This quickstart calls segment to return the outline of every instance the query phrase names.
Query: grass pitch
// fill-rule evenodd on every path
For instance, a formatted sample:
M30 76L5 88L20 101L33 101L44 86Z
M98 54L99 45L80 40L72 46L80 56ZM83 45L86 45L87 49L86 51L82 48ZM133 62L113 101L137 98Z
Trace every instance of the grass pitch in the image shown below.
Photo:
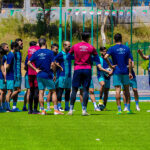
M150 150L150 144L149 140L150 136L150 111L148 114L147 110L150 110L150 102L140 102L141 112L135 112L135 103L131 103L134 114L130 115L124 114L120 115L116 115L117 108L115 102L109 102L107 106L108 111L94 112L92 103L90 102L88 105L88 112L92 115L88 116L81 116L81 106L79 102L75 104L75 111L73 116L69 116L65 115L61 116L56 116L52 115L53 111L48 115L44 116L38 115L28 115L27 112L15 113L0 113L0 150ZM23 103L19 102L18 104L21 109L23 104Z

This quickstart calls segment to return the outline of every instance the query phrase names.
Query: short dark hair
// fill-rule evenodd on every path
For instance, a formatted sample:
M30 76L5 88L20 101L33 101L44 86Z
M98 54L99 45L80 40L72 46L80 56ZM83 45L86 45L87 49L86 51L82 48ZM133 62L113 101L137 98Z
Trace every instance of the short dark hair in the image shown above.
M6 43L2 43L1 45L0 43L0 46L3 50L5 46L9 44Z
M29 44L29 46L36 46L37 44L37 42L33 41L32 40Z
M90 33L88 32L84 32L80 35L82 36L82 40L85 41L90 38Z
M102 51L106 50L106 47L100 47L100 51L102 52Z
M20 40L22 43L22 39L20 38L18 38L14 41L18 43Z
M40 47L46 45L46 39L42 38L40 38L39 41L39 45Z
M17 48L19 46L18 42L12 42L11 45L11 49Z
M55 43L51 45L51 49L55 48L53 47L58 47L59 49L59 45Z
M122 35L119 33L117 33L117 35L116 33L114 37L115 43L120 42L122 42Z

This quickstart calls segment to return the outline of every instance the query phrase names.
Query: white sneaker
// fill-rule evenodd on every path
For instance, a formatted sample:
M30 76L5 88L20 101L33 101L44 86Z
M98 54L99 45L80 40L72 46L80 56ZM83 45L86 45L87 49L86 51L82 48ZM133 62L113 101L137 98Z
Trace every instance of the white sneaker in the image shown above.
M128 110L126 106L123 111L127 111Z
M73 115L73 111L71 110L70 110L67 115Z
M84 110L82 110L82 116L89 116L89 114Z
M54 110L54 115L64 115L64 113L63 113L58 110Z
M140 111L140 107L138 105L136 108L137 111Z
M58 110L62 112L65 110L61 107L59 107Z
M102 111L98 108L94 108L94 111Z

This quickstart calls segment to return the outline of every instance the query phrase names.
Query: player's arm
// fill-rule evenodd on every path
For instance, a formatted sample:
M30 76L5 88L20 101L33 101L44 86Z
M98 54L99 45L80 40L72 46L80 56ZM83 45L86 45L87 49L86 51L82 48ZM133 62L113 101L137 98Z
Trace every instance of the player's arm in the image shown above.
M113 64L109 61L108 57L109 59L109 54L106 54L104 57L104 58L111 69L116 69L114 68L118 65L111 65Z
M50 67L53 71L54 75L53 80L56 81L56 66L55 62L52 62Z
M28 64L28 66L32 68L32 69L38 73L41 71L41 70L33 66L30 60L29 60L27 64Z
M138 49L140 50L137 51L144 60L149 60L149 56L147 56L143 54L143 50Z
M92 60L96 63L96 65L100 71L102 71L108 73L110 76L112 73L112 71L109 71L105 69L101 66L100 61L98 54L96 55L93 57L92 56Z
M132 73L132 61L130 57L129 60L129 78L132 79L133 78Z

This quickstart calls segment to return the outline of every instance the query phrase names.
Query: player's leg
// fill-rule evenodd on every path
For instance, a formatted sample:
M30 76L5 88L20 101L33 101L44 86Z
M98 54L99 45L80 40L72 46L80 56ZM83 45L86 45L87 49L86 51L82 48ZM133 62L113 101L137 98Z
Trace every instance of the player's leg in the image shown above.
M50 108L50 103L51 97L52 95L50 91L47 96L47 110L51 109Z
M58 110L60 111L64 111L61 105L63 92L64 92L64 88L59 88L57 97L58 99Z
M10 100L12 92L12 90L8 90L7 92L6 99L6 110L7 112L11 112L10 105Z
M71 89L70 88L66 88L65 91L65 111L69 111L69 107L70 95Z
M124 106L125 106L123 111L127 111L127 105L126 100L124 86L123 89L123 100Z
M91 70L87 70L89 69L85 70L87 69L83 70L81 74L81 78L83 86L83 102L82 115L84 116L89 115L87 112L87 107L89 95L89 89L92 77Z
M94 110L96 111L100 111L100 109L98 109L96 102L94 91L94 88L89 88L89 94L92 102L94 106Z
M70 109L68 113L68 115L72 115L73 114L74 104L76 100L76 96L78 89L81 85L81 70L75 70L74 73L72 83L72 89L71 98L70 105Z
M139 111L140 111L139 102L139 97L137 88L133 88L133 91L136 105L136 110Z
M21 91L21 88L20 87L16 87L13 93L12 94L11 98L13 99L13 103L12 112L20 112L19 108L17 108L17 105L18 95Z
M103 98L102 100L104 91L105 81L104 76L100 76L98 79L100 86L100 96L99 105L103 105Z
M80 99L81 107L83 107L83 87L82 86L78 89L80 90L80 94L79 95Z
M114 74L113 77L113 86L115 87L116 93L115 98L116 96L116 101L118 109L118 113L116 114L121 114L122 113L121 104L121 91L122 79L121 75L117 74Z
M2 104L4 91L2 90L0 90L0 112L4 111L3 110Z
M54 115L63 115L63 113L59 111L57 105L58 101L57 100L57 96L56 92L55 85L54 81L51 79L47 79L49 80L44 80L46 86L49 91L49 93L50 91L52 95L52 99L54 106Z
M105 109L106 111L106 108L108 97L110 86L110 79L108 80L105 79L105 83L104 92L104 100L103 98L104 102Z
M124 88L125 94L124 94L126 99L127 107L127 114L128 114L132 113L130 109L130 102L131 98L130 97L130 93L129 89L130 83L129 76L127 75L122 75L122 83Z
M23 111L27 111L26 107L27 101L27 89L24 96L24 103L22 111L23 109Z
M3 90L4 94L3 92L2 104L3 110L6 111L6 96L7 92L6 88Z
M38 87L35 87L34 90L34 109L33 113L38 114L39 113L38 108L38 104L39 100L38 96L39 98L39 91ZM44 96L43 97L44 99ZM43 103L44 103L44 102L43 101Z

